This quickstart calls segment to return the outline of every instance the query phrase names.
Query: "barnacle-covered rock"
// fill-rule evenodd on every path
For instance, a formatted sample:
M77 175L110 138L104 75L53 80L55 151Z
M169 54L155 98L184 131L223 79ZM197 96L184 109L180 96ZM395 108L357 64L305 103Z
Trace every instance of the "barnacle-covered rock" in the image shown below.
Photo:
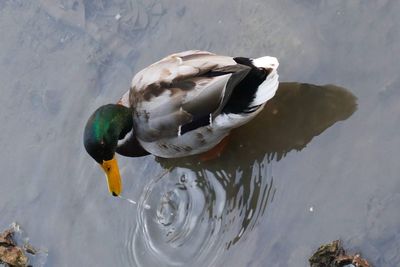
M346 266L359 267L372 267L365 259L361 258L360 254L351 255L347 255L341 244L339 240L336 240L330 243L320 246L314 254L309 258L309 262L311 267L342 267Z
M24 250L16 245L15 241L13 239L14 230L12 228L0 233L0 263L4 263L9 265L13 267L24 267L28 266L28 258L25 254Z

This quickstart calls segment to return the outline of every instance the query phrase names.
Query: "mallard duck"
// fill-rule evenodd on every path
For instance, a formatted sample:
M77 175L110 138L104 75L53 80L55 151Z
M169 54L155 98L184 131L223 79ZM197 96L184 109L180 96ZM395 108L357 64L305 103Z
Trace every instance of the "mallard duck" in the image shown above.
M91 157L100 164L106 174L110 193L116 197L122 192L122 185L115 153L131 157L135 157L151 154L159 157L168 158L182 157L206 152L216 146L234 129L250 121L262 110L266 102L274 96L279 84L277 70L279 64L276 58L267 56L254 59L242 57L223 56L204 51L186 51L168 56L140 71L133 78L130 90L124 94L117 104L109 104L99 107L89 118L84 131L84 146Z

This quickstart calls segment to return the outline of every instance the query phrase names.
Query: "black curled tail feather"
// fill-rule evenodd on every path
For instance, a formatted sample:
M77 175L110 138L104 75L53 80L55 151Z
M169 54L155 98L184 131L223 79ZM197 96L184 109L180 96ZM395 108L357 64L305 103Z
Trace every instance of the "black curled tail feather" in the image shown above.
M264 81L268 75L268 73L254 66L251 59L242 57L237 57L233 59L239 64L247 66L251 68L247 75L239 82L233 90L228 101L222 110L222 113L233 113L237 114L254 112L260 106L254 107L250 107L250 106L256 95L258 88Z

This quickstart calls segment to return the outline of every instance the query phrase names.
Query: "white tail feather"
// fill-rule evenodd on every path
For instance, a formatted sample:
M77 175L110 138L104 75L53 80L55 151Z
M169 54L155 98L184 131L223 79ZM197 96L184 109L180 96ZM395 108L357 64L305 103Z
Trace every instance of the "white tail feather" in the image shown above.
M252 62L254 65L255 66L261 68L271 68L275 70L278 68L279 64L277 58L268 56L264 56L256 59L253 59Z
M278 88L279 82L278 80L279 76L277 72L277 67L278 69L279 64L278 60L274 57L265 56L265 57L258 58L253 60L253 63L256 67L268 69L272 69L267 78L259 87L256 93L255 97L250 106L257 106L263 104L274 96Z

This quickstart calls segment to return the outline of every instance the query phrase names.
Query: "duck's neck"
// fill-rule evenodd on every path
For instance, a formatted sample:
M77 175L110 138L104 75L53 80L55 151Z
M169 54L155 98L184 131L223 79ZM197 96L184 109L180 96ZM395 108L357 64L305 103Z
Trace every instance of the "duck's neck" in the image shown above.
M150 153L143 149L143 148L138 141L134 133L133 128L124 138L118 141L118 145L116 151L119 154L129 157L138 157L146 155Z
M125 115L130 122L129 130L128 128L124 128L121 132L116 150L117 153L128 157L137 157L142 156L150 154L145 150L143 148L138 141L133 130L132 111L131 109L121 105L117 105L125 108Z

